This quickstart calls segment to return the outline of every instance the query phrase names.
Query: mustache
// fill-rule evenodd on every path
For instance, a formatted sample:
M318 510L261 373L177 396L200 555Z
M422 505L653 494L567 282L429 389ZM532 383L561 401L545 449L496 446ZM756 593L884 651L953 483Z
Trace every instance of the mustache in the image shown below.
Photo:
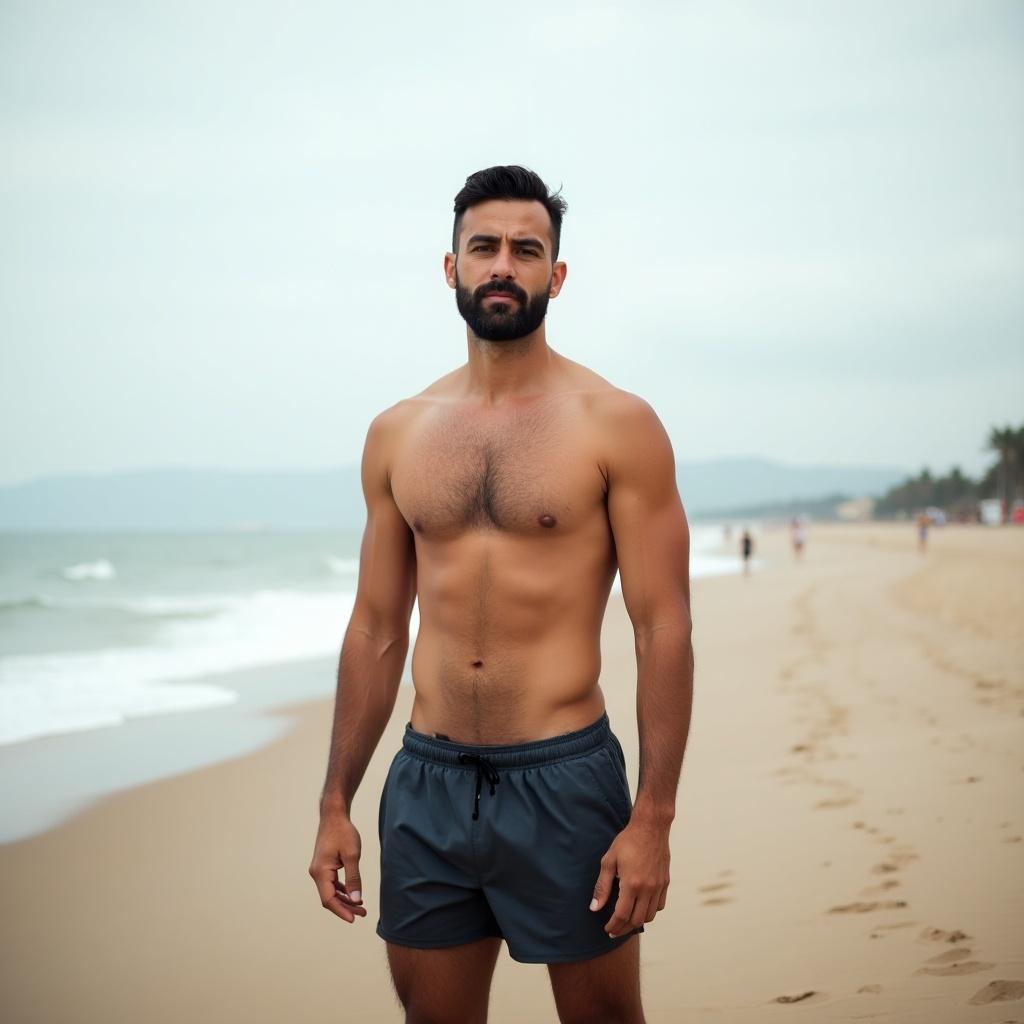
M489 282L478 287L473 294L474 301L478 303L486 296L494 294L506 294L516 299L523 305L527 303L528 297L525 291L511 282Z

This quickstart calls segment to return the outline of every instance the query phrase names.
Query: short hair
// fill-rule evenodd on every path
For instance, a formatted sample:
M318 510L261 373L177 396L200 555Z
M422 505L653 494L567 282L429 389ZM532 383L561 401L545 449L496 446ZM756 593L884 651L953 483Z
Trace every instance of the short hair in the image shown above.
M533 171L518 165L492 166L467 176L465 184L455 197L454 206L455 216L453 230L452 251L457 252L458 240L463 213L472 206L492 199L538 201L546 208L550 218L553 247L552 260L557 259L559 249L562 218L568 205L559 192L551 193L542 179Z

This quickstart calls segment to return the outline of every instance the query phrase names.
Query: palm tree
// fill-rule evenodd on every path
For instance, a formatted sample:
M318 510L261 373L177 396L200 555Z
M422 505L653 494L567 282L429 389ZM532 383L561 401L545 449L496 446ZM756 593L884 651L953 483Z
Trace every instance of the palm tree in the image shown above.
M1007 508L1011 501L1010 484L1012 469L1015 460L1016 450L1019 444L1019 432L1008 425L1005 429L991 428L986 447L990 450L994 451L999 455L998 490L997 495Z
M1021 477L1021 467L1024 467L1024 423L1014 433L1014 460L1018 470L1017 488L1015 489L1014 498L1017 494L1017 490L1022 482Z

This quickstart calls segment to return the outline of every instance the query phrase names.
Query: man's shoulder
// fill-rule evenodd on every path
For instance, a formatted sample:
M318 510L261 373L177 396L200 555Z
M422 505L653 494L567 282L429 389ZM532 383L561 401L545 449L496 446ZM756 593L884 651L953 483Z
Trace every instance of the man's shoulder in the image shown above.
M382 433L402 429L407 426L420 415L443 399L448 391L450 380L457 371L454 371L428 385L419 392L400 399L379 412L372 421L371 428L375 427Z
M674 451L665 427L651 403L641 396L623 388L609 384L588 392L585 396L594 436L598 443L602 470L607 475L616 468L635 467L639 464L662 466L674 463Z
M660 423L658 416L652 405L641 396L606 382L606 386L589 391L586 396L590 412L597 421L614 432L650 429Z
M561 357L572 370L578 394L586 404L588 411L601 420L610 420L614 424L620 423L623 418L627 420L650 416L654 411L650 404L642 397L618 386L588 367L565 357Z

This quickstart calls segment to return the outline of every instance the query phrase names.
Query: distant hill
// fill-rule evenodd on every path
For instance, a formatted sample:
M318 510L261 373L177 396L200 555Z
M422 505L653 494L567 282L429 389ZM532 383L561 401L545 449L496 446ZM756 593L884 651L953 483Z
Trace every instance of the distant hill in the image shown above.
M311 472L246 472L179 468L143 470L103 475L65 475L0 486L0 530L116 530L319 529L362 529L365 513L357 466ZM687 463L677 469L680 490L690 518L760 505L816 498L831 494L878 495L907 475L900 469L865 467L792 466L764 459L740 458Z
M357 466L327 471L305 472L245 472L197 469L155 469L94 476L54 476L0 488L0 530L26 529L65 530L179 530L285 528L362 528L365 512Z
M822 500L837 495L860 496L879 496L896 483L902 482L908 474L903 468L859 466L797 466L760 458L728 458L689 463L677 466L679 488L689 516L713 516L750 513L752 509L804 501Z

